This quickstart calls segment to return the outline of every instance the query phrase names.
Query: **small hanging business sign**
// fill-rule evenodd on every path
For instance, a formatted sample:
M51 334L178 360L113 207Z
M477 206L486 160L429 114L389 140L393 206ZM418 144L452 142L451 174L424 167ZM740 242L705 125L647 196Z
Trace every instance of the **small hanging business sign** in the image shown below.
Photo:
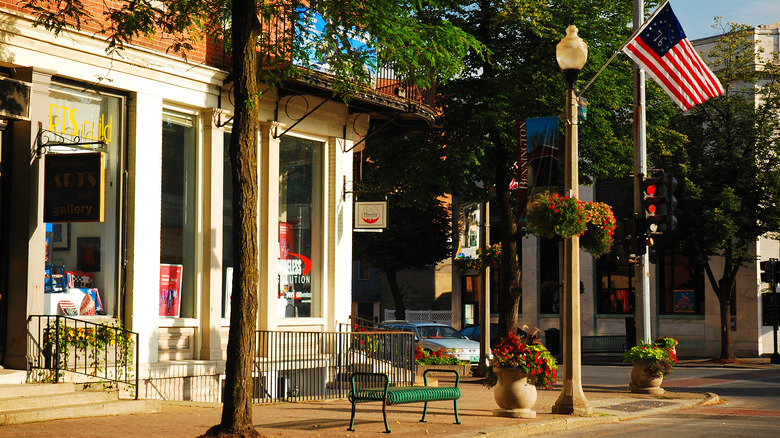
M104 153L92 153L46 154L45 159L44 188L44 222L50 223L67 222L104 222L105 190Z
M381 201L361 202L355 201L354 231L373 231L380 232L387 227L387 201Z

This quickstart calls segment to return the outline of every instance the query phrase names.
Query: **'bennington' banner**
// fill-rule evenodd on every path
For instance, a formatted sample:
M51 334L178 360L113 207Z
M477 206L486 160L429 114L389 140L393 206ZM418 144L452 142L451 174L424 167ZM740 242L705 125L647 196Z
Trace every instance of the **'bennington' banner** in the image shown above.
M50 223L65 222L104 222L105 189L104 162L103 153L90 153L50 154L45 155L44 196L44 222Z

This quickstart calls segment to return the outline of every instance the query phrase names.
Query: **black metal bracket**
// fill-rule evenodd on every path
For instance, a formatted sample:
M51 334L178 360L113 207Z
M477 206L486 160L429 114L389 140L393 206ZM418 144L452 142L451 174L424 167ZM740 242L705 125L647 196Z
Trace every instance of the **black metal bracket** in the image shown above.
M97 145L101 146L98 148L78 148L83 149L99 150L104 149L107 145L104 140L96 141L81 141L81 137L74 135L70 141L64 136L55 132L43 129L43 122L38 122L38 132L35 139L34 151L37 157L40 157L46 154L49 148L53 146L59 146L75 148L78 146Z

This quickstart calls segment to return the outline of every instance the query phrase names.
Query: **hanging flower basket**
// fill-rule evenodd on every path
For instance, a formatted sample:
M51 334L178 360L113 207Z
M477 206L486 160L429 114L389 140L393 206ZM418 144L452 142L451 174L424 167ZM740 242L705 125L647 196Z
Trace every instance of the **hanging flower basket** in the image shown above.
M598 202L584 202L583 206L585 210L587 218L587 222L586 231L580 239L580 245L582 249L595 257L598 257L608 252L613 244L613 238L616 226L616 221L614 215L610 206L604 203Z
M584 202L572 197L545 194L538 197L528 205L528 216L527 228L530 233L536 236L550 239L559 238L565 239L575 236L580 236L580 245L582 249L595 257L599 257L609 251L613 243L613 237L616 226L616 221L610 205L599 202Z
M527 228L530 233L540 237L551 239L558 237L565 239L580 235L585 231L587 223L586 214L579 200L573 197L554 195L550 196L544 195L537 198L529 204L527 212Z

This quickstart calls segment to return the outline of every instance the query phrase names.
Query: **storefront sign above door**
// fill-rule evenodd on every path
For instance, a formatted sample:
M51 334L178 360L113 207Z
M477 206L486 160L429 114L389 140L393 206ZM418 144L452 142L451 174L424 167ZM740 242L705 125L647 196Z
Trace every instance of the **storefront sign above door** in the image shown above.
M50 223L63 222L104 222L105 186L104 153L93 153L46 154L45 158L44 193L44 222Z

